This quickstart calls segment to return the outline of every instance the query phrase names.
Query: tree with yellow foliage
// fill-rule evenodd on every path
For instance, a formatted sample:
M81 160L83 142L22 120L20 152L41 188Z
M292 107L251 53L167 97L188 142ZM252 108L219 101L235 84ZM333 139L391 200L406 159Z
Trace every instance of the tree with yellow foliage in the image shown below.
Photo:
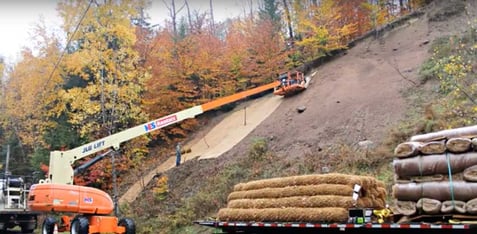
M348 23L343 23L343 16L340 12L340 7L335 0L323 0L320 4L308 6L307 8L301 7L302 12L299 12L297 32L302 39L296 43L300 47L305 61L309 61L325 55L330 51L337 49L342 49L347 47L347 41L356 31L356 24L352 22ZM294 6L300 6L297 2Z
M140 17L139 7L145 3L141 0L105 1L86 2L77 0L78 1L65 1L59 4L59 9L64 21L64 30L72 37L72 42L67 49L68 53L64 58L63 64L65 84L65 89L60 92L61 100L58 104L58 115L65 114L69 123L77 130L80 136L90 141L101 138L144 122L150 118L142 110L142 96L145 89L144 85L149 77L148 72L140 66L140 56L134 47L136 42L135 26L131 23L131 19ZM125 154L129 157L123 157L123 161L117 164L128 169L127 158L142 157L147 152L145 145L147 138L141 137L133 140L127 144L135 147L126 147ZM97 182L98 178L90 178L86 177L84 183ZM110 169L110 163L106 162L99 166L105 168ZM82 22L76 30L78 19L82 19ZM99 183L102 185L111 183ZM95 170L94 166L91 170Z
M24 166L28 165L29 158L37 148L50 148L49 144L43 137L48 130L57 126L49 109L57 100L57 91L61 88L62 80L59 73L52 73L56 62L59 57L59 42L54 35L48 32L47 28L43 23L39 23L36 27L34 33L36 40L35 45L37 46L30 49L25 48L22 52L22 59L8 72L7 76L4 80L3 87L2 105L4 118L2 118L2 123L5 130L4 137L15 141L15 145L12 145L12 150L19 149L12 154L12 160L21 161ZM38 163L35 167L39 168L40 164Z

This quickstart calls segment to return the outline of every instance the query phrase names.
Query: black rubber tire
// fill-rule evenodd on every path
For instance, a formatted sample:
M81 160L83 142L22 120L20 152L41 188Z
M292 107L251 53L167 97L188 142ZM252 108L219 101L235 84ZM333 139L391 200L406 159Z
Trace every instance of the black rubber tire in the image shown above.
M54 217L48 216L47 216L43 222L41 230L41 234L53 234L54 232L54 227L56 223L56 219ZM24 232L23 229L22 232Z
M126 228L125 234L136 234L136 229L135 224L133 220L129 218L121 218L118 222L118 226L122 226Z
M86 217L82 216L76 216L71 223L71 227L70 232L72 234L88 234L89 232L89 221Z

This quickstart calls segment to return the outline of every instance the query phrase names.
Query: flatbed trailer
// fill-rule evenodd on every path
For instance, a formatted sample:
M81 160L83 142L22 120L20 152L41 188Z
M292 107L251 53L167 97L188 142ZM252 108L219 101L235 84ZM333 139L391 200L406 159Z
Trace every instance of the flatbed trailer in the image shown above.
M37 217L40 213L26 210L0 210L0 233L3 233L7 231L7 229L11 229L19 226L24 234L31 233L36 229L37 225Z
M196 221L195 224L221 229L222 233L227 234L277 234L326 234L349 233L365 233L369 234L374 233L404 233L409 234L413 233L438 234L454 233L458 234L477 233L477 224L460 224L442 223L438 224L422 223L381 223L383 224L373 223L354 224L350 223L311 223L289 222L234 222L216 221Z

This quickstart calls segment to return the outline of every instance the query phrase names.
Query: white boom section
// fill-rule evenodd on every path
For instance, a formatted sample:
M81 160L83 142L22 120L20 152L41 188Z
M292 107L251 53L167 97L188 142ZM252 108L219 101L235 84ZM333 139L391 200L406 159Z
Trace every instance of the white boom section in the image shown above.
M202 105L198 105L157 119L111 135L87 144L75 148L67 151L54 151L50 152L50 157L48 178L43 183L69 184L73 184L74 171L72 165L75 161L109 148L119 149L121 143L162 128L189 118L193 118L198 115L203 113Z

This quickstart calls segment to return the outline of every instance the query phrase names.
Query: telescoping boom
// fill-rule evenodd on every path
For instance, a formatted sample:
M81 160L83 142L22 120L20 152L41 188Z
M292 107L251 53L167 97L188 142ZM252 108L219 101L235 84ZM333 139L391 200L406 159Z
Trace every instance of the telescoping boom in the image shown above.
M196 116L205 112L272 89L279 85L278 81L221 98L174 113L122 131L67 151L50 151L49 170L47 178L32 186L28 199L28 206L32 211L53 212L64 212L78 214L73 218L65 215L61 217L61 222L57 222L54 217L47 217L42 226L42 233L52 233L56 227L60 232L71 230L71 233L79 234L100 233L135 234L135 224L131 219L125 218L118 219L114 216L109 216L114 208L114 203L111 197L105 192L98 189L83 186L73 185L75 173L86 169L103 158L110 152L120 148L120 144L132 139ZM74 170L72 166L76 161L99 152L103 153Z

